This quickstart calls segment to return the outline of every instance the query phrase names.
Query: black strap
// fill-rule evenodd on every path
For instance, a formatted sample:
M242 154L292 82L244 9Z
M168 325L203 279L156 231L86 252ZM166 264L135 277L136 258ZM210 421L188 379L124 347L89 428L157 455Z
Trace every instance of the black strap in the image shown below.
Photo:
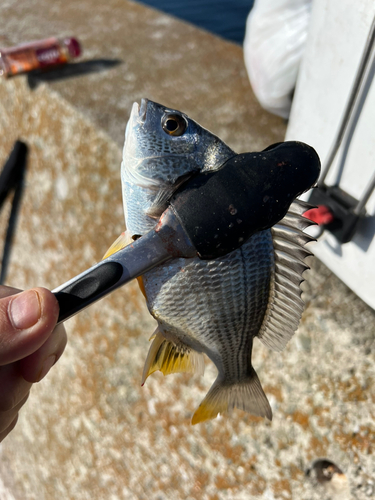
M9 216L8 225L5 237L0 277L0 284L4 283L6 278L15 228L23 190L25 169L26 171L28 149L27 145L18 139L15 143L12 151L0 174L0 211L8 195L14 190L14 193L10 215Z

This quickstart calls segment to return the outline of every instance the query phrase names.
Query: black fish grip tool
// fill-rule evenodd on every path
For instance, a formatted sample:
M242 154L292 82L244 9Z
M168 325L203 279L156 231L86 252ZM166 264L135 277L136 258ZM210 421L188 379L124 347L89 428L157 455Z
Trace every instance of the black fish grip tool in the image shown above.
M212 259L226 254L241 246L254 233L271 227L279 222L286 214L293 200L316 182L320 171L319 157L313 148L301 142L290 141L273 145L261 152L239 154L228 160L220 170L198 175L180 187L170 200L170 204L197 251L198 256L202 259Z

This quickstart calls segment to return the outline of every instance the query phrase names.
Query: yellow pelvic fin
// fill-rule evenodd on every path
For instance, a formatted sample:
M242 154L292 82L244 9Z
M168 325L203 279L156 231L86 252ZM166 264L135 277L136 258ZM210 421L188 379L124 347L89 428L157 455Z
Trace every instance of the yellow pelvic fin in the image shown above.
M143 371L142 384L143 385L148 376L159 370L165 375L173 373L197 373L203 376L204 370L204 362L203 355L182 344L177 345L166 339L161 332L157 329L153 337L153 342L149 350Z
M109 248L103 257L102 261L103 260L122 249L131 243L132 241L128 233L128 231L125 231L117 238Z
M235 407L248 412L254 415L265 417L272 421L272 411L266 396L262 388L259 379L252 367L250 373L241 381L234 383L229 383L218 377L202 402L192 417L192 425L217 417L216 416L220 413L228 411Z

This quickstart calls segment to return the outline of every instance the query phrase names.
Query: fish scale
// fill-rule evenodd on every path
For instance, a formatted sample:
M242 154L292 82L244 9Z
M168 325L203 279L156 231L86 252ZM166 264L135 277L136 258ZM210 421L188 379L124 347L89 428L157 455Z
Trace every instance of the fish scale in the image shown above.
M262 322L267 305L269 286L269 270L272 260L272 241L271 234L268 230L254 235L239 249L222 258L211 261L203 261L197 258L184 261L183 266L180 260L155 268L144 275L143 279L150 312L157 319L166 338L176 343L183 337L187 329L192 332L199 331L203 344L209 343L213 357L224 360L221 364L227 378L240 380L242 370L248 371L250 360L250 350L244 348L247 339L256 335ZM205 352L205 347L197 345L196 340L190 341L190 336L185 336L185 344L198 351ZM246 351L241 370L238 366L238 352ZM222 354L226 349L229 355L222 359Z
M218 371L217 378L193 416L192 424L200 423L235 408L272 419L272 411L251 362L254 336L272 350L281 351L297 329L303 309L300 284L307 266L304 260L311 254L304 246L313 239L302 231L312 223L301 215L309 208L305 202L295 200L282 220L270 229L255 233L238 249L222 257L211 260L191 259L177 259L161 265L146 273L141 280L148 307L158 324L145 363L142 379L142 385L150 375L159 369L164 375L180 372L204 374L204 353L214 362ZM144 99L140 105L135 103L126 129L121 178L122 179L126 232L113 246L115 250L150 230L166 208L168 201L184 180L196 173L216 170L236 154L224 142L181 112ZM263 153L253 153L255 159Z

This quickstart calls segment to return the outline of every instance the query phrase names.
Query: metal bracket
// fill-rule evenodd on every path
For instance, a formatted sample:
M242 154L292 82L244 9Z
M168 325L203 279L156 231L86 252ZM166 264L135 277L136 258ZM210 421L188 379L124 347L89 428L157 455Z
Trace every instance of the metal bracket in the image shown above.
M340 147L344 137L357 102L361 100L365 89L364 80L366 73L368 78L372 78L368 71L368 69L375 41L375 19L374 17L366 42L362 57L344 113L339 129L330 150L316 189L313 190L308 201L313 205L326 207L332 212L333 220L326 224L323 224L324 229L328 230L335 235L339 242L344 243L350 242L354 235L360 219L366 216L365 206L375 188L375 173L373 176L360 199L356 200L337 185L333 186L326 186L325 180ZM308 216L314 220L314 214L311 210Z

